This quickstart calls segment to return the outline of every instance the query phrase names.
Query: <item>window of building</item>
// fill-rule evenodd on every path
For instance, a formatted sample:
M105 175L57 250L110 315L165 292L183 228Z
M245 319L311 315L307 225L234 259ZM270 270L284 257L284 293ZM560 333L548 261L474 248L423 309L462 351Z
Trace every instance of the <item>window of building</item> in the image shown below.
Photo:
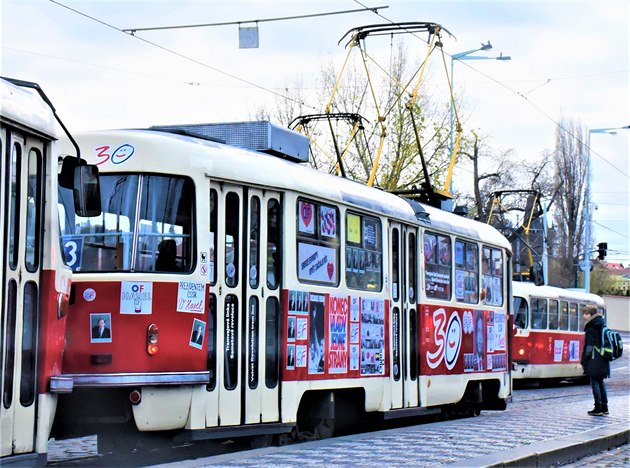
M302 283L308 283L335 286L339 284L339 210L335 207L304 199L299 199L297 205L297 266L298 280Z
M345 248L346 276L346 282L349 288L361 290L380 291L382 287L382 233L380 219L349 212L346 215L346 244Z

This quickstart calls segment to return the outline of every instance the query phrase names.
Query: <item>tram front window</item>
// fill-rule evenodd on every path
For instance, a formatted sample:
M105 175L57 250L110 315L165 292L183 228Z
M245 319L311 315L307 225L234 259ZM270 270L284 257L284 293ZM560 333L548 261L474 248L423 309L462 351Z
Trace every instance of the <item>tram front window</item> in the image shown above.
M64 208L60 210L64 217L60 221L62 241L66 262L74 271L87 272L127 271L132 272L189 272L193 265L193 246L192 242L194 203L194 190L192 182L189 178L130 174L121 175L101 174L101 197L102 213L95 217L85 218L74 215L72 191L60 188L59 199Z
M514 304L515 318L514 323L517 328L522 329L527 328L528 324L528 305L526 300L522 297L514 296Z

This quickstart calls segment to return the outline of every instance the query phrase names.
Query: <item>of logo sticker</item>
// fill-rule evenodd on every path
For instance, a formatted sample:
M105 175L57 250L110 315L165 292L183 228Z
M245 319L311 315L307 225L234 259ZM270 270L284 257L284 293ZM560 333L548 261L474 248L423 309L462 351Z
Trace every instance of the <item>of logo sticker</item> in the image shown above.
M95 300L96 298L96 294L95 290L91 288L87 288L83 293L83 297L87 302L91 302Z

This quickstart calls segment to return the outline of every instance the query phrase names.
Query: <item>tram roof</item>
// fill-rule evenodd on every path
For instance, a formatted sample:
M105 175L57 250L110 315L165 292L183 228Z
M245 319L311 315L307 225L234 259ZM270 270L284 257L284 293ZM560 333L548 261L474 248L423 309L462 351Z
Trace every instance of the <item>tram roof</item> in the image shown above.
M603 299L598 295L581 290L561 288L552 286L544 285L538 286L533 283L527 282L513 281L513 289L514 295L521 296L530 296L559 299L572 300L579 300L587 302L593 302L602 305L604 304Z
M45 103L36 91L29 89L17 86L4 79L0 79L0 113L2 120L20 126L35 130L53 139L56 138L56 122L52 111L49 106Z
M508 240L491 226L425 205L420 205L421 214L406 200L396 195L354 181L318 171L307 166L269 155L222 144L218 142L189 136L144 129L112 130L78 133L74 136L82 148L82 156L91 163L98 163L95 149L104 146L109 146L113 151L121 145L130 145L134 147L134 155L145 155L142 159L131 157L121 165L100 166L101 171L112 170L124 172L131 171L197 175L205 174L218 180L262 187L272 187L362 208L401 220L420 224L511 249ZM172 155L185 154L187 166L182 166L182 159ZM69 142L65 142L62 149L71 150ZM169 157L156 157L158 152Z

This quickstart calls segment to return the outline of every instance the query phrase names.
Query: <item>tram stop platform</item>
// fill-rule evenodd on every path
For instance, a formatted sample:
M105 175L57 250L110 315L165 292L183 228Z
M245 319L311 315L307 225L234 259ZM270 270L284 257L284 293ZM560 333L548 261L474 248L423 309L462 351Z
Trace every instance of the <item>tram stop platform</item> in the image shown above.
M596 417L586 414L593 406L590 385L573 385L514 392L513 400L506 411L487 411L476 417L423 424L279 447L272 447L179 462L160 466L197 467L205 466L276 467L355 466L362 467L433 466L468 467L531 466L554 466L577 463L571 466L591 466L599 464L598 452L606 451L606 466L622 466L630 463L630 372L625 361L607 382L611 415ZM585 465L579 461L590 456L590 461Z

